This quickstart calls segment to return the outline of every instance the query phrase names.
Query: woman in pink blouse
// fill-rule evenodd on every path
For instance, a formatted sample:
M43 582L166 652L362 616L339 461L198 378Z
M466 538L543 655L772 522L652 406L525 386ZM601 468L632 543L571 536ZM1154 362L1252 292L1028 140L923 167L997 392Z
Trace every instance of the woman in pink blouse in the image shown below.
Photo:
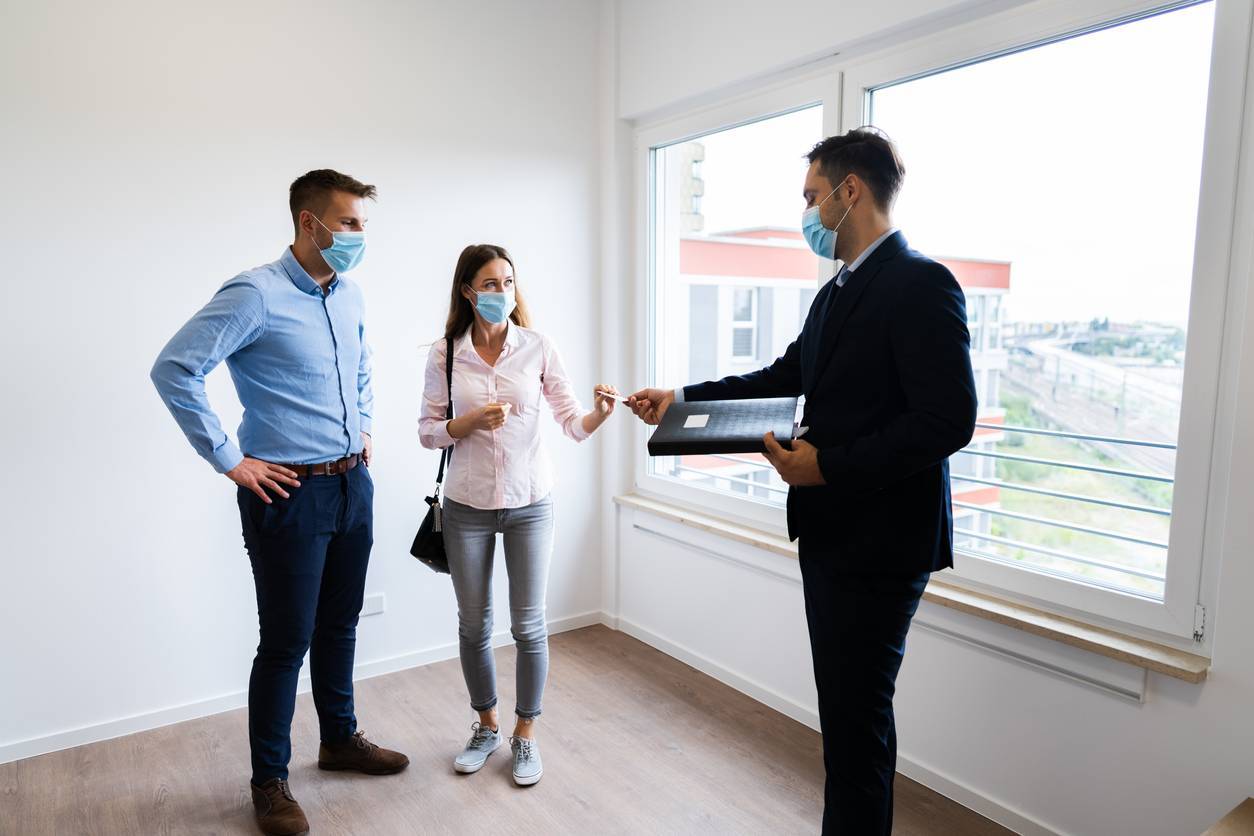
M543 399L567 436L577 442L588 438L613 412L615 400L600 393L614 387L596 386L594 411L585 412L574 393L556 349L547 337L531 328L526 305L515 287L514 263L503 247L474 244L463 251L455 268L445 338L453 340L453 420L447 420L446 340L435 343L429 353L420 423L420 443L429 450L453 446L443 503L443 534L458 605L460 658L472 706L479 716L468 744L454 762L457 772L476 773L500 744L495 667L491 644L493 626L491 584L496 535L502 533L509 584L511 630L517 646L516 723L511 742L514 781L521 786L539 782L543 770L534 734L548 668L545 592L553 539L552 468L539 433Z

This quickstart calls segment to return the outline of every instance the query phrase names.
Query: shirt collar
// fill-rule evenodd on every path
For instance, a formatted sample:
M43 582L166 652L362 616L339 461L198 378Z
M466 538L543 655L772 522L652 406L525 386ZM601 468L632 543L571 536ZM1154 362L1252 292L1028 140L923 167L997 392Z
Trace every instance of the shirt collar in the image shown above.
M511 320L507 320L507 330L505 342L505 346L511 350L517 348L521 342L521 335L518 326Z
M867 260L877 247L893 234L898 231L896 227L891 227L873 242L860 254L851 262L845 266L850 273L855 271Z
M507 323L507 329L502 357L517 348L521 342L520 328L510 319ZM473 349L472 335L473 329L473 324L461 337L454 341L454 357L458 356Z
M290 246L283 253L280 262L292 283L304 293L322 295L322 289L318 284L307 272L296 258ZM328 295L336 290L339 284L339 277L335 274L328 288Z

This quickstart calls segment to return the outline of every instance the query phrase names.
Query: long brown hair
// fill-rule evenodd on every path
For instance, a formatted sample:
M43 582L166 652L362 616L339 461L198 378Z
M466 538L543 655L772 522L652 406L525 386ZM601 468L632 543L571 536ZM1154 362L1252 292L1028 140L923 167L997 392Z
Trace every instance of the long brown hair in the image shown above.
M508 262L515 274L515 293L516 307L510 317L511 321L521 327L530 327L531 321L529 311L522 295L518 289L516 269L512 258L502 246L489 244L468 245L461 253L454 272L450 300L450 305L445 332L445 338L459 338L470 329L475 317L473 305L461 291L464 286L471 286L476 275L483 266L496 259L502 259Z

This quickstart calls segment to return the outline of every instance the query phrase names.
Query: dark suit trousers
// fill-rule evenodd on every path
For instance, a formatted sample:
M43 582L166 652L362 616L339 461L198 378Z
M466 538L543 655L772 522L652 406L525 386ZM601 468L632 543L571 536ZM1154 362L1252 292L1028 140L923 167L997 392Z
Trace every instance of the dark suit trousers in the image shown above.
M800 539L799 557L818 697L826 774L823 834L890 835L892 828L896 743L893 702L896 678L904 655L906 635L930 574L900 576L849 572L835 556Z
M256 590L260 636L249 684L249 732L254 784L277 777L286 778L291 753L290 730L300 669L308 650L313 694L323 741L340 742L351 737L356 730L352 676L357 622L362 605L368 561L373 539L372 514L373 486L367 467L360 465L342 475L305 477L298 488L286 487L291 499L273 496L270 506L242 486L238 492L244 540L251 561Z

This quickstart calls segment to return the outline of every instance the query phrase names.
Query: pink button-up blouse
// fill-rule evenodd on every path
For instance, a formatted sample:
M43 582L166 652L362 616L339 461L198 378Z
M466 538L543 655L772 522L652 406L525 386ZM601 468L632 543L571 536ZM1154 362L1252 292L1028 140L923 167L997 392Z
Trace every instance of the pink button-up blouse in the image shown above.
M447 433L446 407L449 396L445 373L446 343L440 339L429 351L419 425L420 442L424 448L439 449L454 445L445 484L445 496L461 504L484 510L520 508L548 497L553 485L552 467L538 431L542 398L567 436L578 442L588 437L581 420L585 412L574 393L558 353L547 336L509 322L503 351L494 366L489 366L474 349L469 332L454 341L453 400L455 417L491 403L510 403L512 408L503 427L494 431L476 430L459 440Z

